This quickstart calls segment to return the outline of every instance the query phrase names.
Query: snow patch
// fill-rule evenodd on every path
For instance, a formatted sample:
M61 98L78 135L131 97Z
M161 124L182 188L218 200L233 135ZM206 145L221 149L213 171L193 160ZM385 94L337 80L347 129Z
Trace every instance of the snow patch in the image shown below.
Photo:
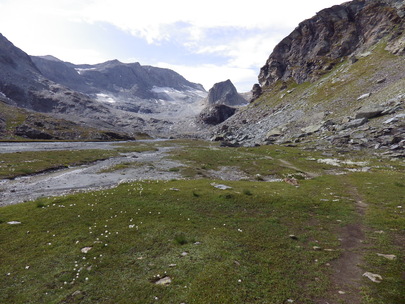
M84 72L86 71L95 70L97 69L95 68L75 68L75 69L78 73L80 75Z
M317 162L320 163L335 166L341 167L341 164L352 166L361 166L359 167L365 166L369 163L365 162L356 162L349 160L344 161L336 159L318 159Z
M97 101L101 102L114 103L117 101L114 99L109 95L101 93L97 93L99 94L96 94L97 98Z

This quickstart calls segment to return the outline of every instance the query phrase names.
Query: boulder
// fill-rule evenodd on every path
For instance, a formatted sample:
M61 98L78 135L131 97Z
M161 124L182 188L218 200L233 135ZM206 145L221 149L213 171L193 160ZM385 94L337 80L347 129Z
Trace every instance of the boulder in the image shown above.
M340 128L340 130L342 130L354 128L358 127L366 123L367 123L368 119L366 118L358 118L360 119L355 119L347 123L343 124Z
M205 109L200 113L199 118L200 121L206 124L212 125L216 125L221 123L226 120L230 117L235 114L236 110L235 108L222 104L218 105L211 106Z
M307 134L311 134L319 131L323 126L322 122L321 124L311 125L307 127L301 129L301 131Z
M376 106L372 107L366 107L362 108L356 113L355 118L355 119L359 119L364 118L370 119L381 115L384 110L385 110L384 107L380 106Z

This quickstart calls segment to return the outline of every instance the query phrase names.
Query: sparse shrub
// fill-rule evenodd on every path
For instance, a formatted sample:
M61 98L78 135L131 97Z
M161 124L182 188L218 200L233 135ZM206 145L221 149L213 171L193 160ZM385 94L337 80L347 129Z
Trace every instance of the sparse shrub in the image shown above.
M243 194L248 195L246 196L250 196L253 195L251 191L248 189L244 189L243 192Z
M180 245L184 245L188 243L188 241L184 233L178 233L180 234L176 234L174 238L175 242Z
M405 187L405 185L399 182L394 182L394 185L398 187Z
M42 208L46 207L46 204L42 201L38 201L36 204L37 208Z
M230 199L234 198L233 197L233 195L231 194L227 194L223 195L220 195L221 198Z

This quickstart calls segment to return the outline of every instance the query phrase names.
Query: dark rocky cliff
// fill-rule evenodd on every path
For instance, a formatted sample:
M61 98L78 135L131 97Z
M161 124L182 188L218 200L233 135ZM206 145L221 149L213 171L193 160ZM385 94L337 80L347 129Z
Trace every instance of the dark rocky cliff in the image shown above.
M216 125L223 122L233 115L234 115L237 110L237 107L243 106L247 104L247 100L242 97L237 91L235 87L232 82L228 78L228 80L214 84L214 86L209 90L208 95L205 102L206 106L199 115L198 120L200 122L207 125Z
M345 57L354 55L374 44L387 35L392 35L391 41L387 44L390 51L395 54L403 54L405 51L402 45L396 45L396 35L401 34L405 27L404 21L405 5L402 0L382 0L364 1L356 0L319 11L313 18L304 21L289 35L278 44L261 70L259 77L259 82L262 87L270 85L279 80L286 81L291 79L298 83L315 80L329 71Z
M232 82L228 78L228 80L214 84L214 86L209 90L207 100L209 105L214 105L214 104L218 105L220 104L230 106L237 106L244 105L248 102L240 95L239 95L235 87Z

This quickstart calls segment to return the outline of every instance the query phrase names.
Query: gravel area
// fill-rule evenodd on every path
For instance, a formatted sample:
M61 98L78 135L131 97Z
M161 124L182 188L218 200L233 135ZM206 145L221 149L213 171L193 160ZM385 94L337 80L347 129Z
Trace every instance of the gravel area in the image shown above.
M120 156L97 162L88 165L59 170L30 176L20 177L13 180L4 179L0 181L0 206L4 206L8 205L36 199L42 197L57 196L78 191L94 190L104 188L114 187L121 183L139 180L165 180L182 178L179 173L169 169L182 166L180 162L175 161L164 158L172 148L165 147L155 151L151 151L139 153L135 152L124 154ZM92 149L96 147L102 149L111 145L111 143L85 143L86 148L79 145L84 143L66 143L71 144L68 149L75 150L78 145L83 149ZM32 148L43 149L66 149L65 142L60 146L52 148L54 143L39 144L35 143ZM125 163L127 168L110 172L104 172L113 166ZM28 150L28 146L22 144L18 149L10 146L9 151L22 151L21 149Z

